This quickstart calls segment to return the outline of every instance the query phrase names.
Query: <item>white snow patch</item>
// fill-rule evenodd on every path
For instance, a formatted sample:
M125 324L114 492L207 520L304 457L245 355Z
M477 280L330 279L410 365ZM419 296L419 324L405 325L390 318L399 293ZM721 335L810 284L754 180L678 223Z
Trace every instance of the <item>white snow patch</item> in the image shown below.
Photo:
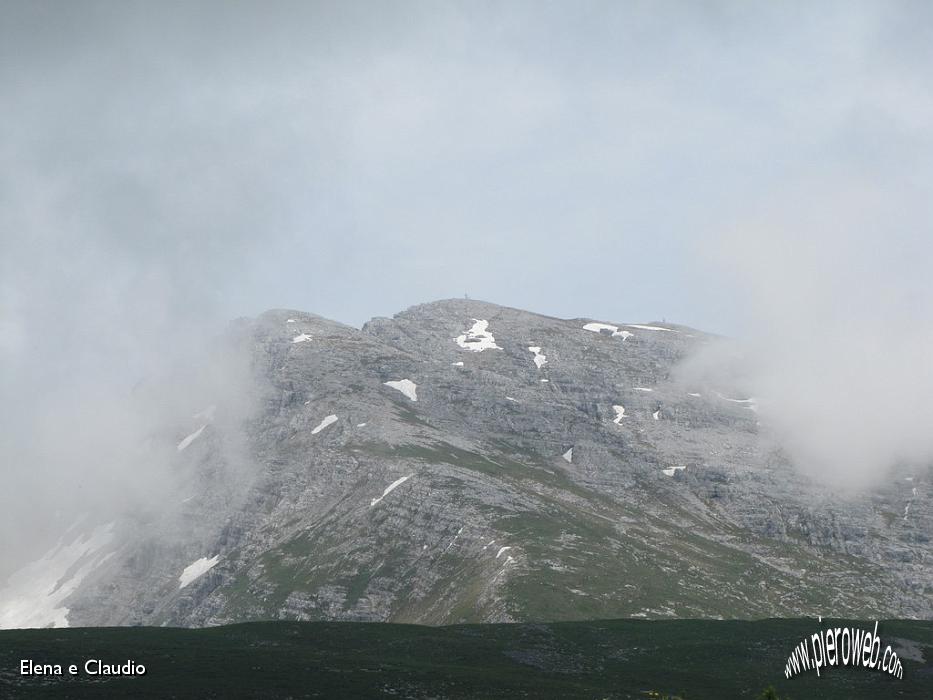
M906 522L908 516L911 503L909 501L905 506L903 518Z
M385 385L397 390L409 398L413 402L417 402L417 385L409 379L404 379L396 381L390 381L384 382Z
M572 463L573 453L573 448L569 448L562 456L565 461L569 463Z
M292 319L290 318L286 320L286 323L290 324L292 323L296 323L296 319Z
M373 507L383 500L386 496L403 483L412 477L415 474L410 474L400 478L393 482L386 488L381 496L372 500L370 507Z
M671 467L662 469L662 471L666 476L673 477L677 471L684 470L687 468L684 466L673 466Z
M210 558L203 557L195 561L184 569L182 573L179 577L179 590L184 588L214 567L219 562L219 555L215 555L214 557Z
M189 435L179 442L177 446L177 451L180 452L187 448L187 447L199 437L207 426L206 424L190 435Z
M498 551L496 555L497 560L505 551L512 549L511 548L513 547L509 546L502 546Z
M655 421L660 420L660 409L659 409L652 413L652 416Z
M656 331L675 332L680 332L673 329L656 326L637 324L625 324L629 327L644 330Z
M452 363L452 366L459 367L465 366L463 361L459 361L457 362Z
M495 540L493 539L485 545L484 546L482 549L484 550L493 545L494 543L495 545Z
M620 425L622 420L625 416L625 410L624 406L620 405L613 405L613 409L617 415L613 420L614 424Z
M699 398L702 395L699 393L688 393L688 396L695 397Z
M0 589L0 629L60 627L68 627L68 609L60 604L78 588L88 574L107 560L112 554L103 555L101 550L112 541L113 522L96 528L88 535L80 535L67 545L60 542L40 559L27 565L9 577L4 588ZM71 572L70 578L64 578Z
M610 324L592 322L584 325L582 329L589 331L599 333L603 330L608 330L614 332L618 331L618 327Z
M357 427L364 427L368 424L365 422L361 423L359 423L358 422Z
M634 392L635 391L644 392L653 392L653 388L641 387L633 387Z
M487 349L503 349L495 343L495 338L488 330L488 321L481 319L474 319L474 324L466 333L459 336L455 339L456 343L462 348L467 349L473 352L481 352Z
M291 342L294 344L305 342L312 340L312 336L305 333L301 333L293 338Z
M320 432L324 429L338 420L338 416L332 414L325 417L311 432L312 435L316 434Z
M735 399L727 397L721 394L717 395L722 399L734 403L744 404L746 408L754 412L758 413L758 407L757 400L752 397L745 399Z
M539 380L541 381L539 382L544 383L548 383L549 381L549 379L543 378Z
M631 332L619 329L619 327L614 325L602 323L588 323L583 326L583 330L599 333L604 330L611 331L611 337L622 337L623 342L629 337L634 336Z
M518 402L518 400L510 396L505 396L506 400L508 400L512 402Z
M541 353L541 347L537 346L529 346L528 349L534 355L533 362L539 370L543 365L547 363L546 355Z

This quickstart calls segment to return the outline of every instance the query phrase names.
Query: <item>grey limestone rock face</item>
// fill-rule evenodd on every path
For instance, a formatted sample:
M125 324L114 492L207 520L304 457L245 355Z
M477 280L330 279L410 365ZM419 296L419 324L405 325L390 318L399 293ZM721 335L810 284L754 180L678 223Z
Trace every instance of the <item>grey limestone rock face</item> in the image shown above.
M182 476L176 500L161 510L126 515L114 525L110 551L65 601L69 625L208 625L255 619L331 619L442 623L635 617L703 617L748 618L803 615L930 618L933 614L929 466L898 473L871 495L847 499L804 477L783 455L747 398L728 386L687 386L678 382L673 368L712 337L682 326L557 319L473 300L449 300L412 307L391 319L375 318L359 330L297 311L272 311L234 325L236 337L247 345L258 386L255 412L236 430L211 421L176 457L172 469ZM176 443L200 427L180 420Z

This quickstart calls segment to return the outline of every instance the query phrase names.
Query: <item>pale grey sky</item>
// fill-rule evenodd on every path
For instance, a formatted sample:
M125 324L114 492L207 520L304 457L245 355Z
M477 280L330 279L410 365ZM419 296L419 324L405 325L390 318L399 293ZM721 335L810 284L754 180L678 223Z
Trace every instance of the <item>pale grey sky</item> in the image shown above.
M933 216L933 11L923 2L172 2L0 0L0 378L3 439L28 449L74 419L48 413L62 394L120 396L129 382L206 337L225 320L275 307L296 307L355 325L420 302L463 295L559 316L633 322L665 319L745 339L756 364L750 391L771 394L772 419L800 449L801 462L869 472L896 459L933 456L929 430L933 376L927 356L933 325Z
M561 2L300 2L6 2L0 5L1 296L7 325L27 325L43 305L55 307L61 330L91 309L109 322L137 303L141 314L236 316L279 305L304 309L356 325L419 302L462 294L561 316L641 320L666 319L741 335L746 314L739 289L705 258L725 232L747 224L803 181L837 191L840 176L925 199L930 180L931 50L929 13L923 3ZM922 256L932 252L928 235L909 242Z

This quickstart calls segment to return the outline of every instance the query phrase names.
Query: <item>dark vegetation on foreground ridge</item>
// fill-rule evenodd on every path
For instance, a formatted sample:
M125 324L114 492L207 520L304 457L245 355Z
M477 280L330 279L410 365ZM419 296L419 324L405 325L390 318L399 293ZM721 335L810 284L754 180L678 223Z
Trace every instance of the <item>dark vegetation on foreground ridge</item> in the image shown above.
M701 699L758 698L769 685L781 699L931 698L933 686L933 621L885 621L878 626L883 642L905 650L903 681L862 669L828 670L818 679L813 671L788 681L782 676L787 654L802 638L815 632L819 623L808 619L756 621L638 620L434 627L380 623L314 622L260 622L203 629L147 628L107 628L0 631L0 697L7 698L445 698L670 698ZM148 667L145 677L108 679L19 677L19 663L23 657L38 663L82 664L90 657L116 664L131 659Z

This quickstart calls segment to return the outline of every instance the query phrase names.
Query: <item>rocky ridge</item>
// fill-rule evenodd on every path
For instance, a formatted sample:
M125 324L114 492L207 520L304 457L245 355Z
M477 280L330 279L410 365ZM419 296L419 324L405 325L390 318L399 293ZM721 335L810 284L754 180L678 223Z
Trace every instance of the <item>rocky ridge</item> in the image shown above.
M155 512L128 514L106 528L90 522L67 535L46 560L70 551L49 592L58 616L45 624L202 626L255 619L332 619L443 623L645 617L752 618L807 615L933 618L933 576L929 539L933 528L929 466L902 467L871 495L845 497L806 478L789 462L757 412L754 399L729 386L686 385L677 379L676 366L713 337L682 326L557 319L473 300L450 300L413 307L391 318L375 318L359 330L305 312L274 311L234 324L233 337L248 348L262 390L253 417L237 432L212 419L224 406L178 421L171 470L178 485L169 504Z

